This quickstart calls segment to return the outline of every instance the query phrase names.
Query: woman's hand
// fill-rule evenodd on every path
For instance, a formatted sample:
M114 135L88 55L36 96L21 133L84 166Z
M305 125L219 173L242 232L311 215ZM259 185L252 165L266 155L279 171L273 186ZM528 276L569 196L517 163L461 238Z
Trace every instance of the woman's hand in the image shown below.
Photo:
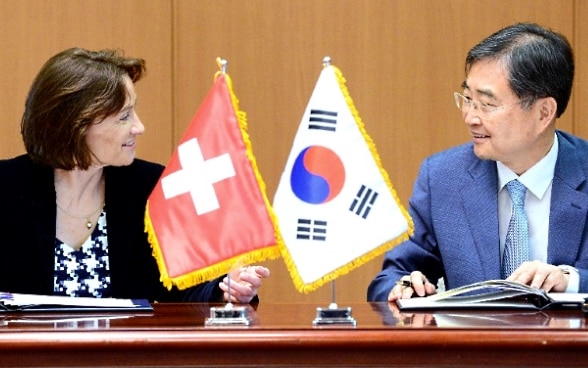
M248 303L257 295L257 291L262 282L261 279L269 277L270 273L269 269L262 266L247 266L237 268L229 272L229 273L219 285L220 289L224 291L224 300L233 303ZM229 282L228 277L231 277L230 286L231 289L229 301Z

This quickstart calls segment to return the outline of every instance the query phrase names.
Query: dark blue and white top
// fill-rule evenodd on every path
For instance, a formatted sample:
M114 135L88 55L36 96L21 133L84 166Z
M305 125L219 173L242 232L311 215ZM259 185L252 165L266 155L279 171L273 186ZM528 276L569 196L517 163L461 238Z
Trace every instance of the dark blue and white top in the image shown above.
M106 212L103 210L93 231L81 247L77 251L58 239L55 240L54 286L54 294L57 295L77 297L110 297L110 277L106 219Z

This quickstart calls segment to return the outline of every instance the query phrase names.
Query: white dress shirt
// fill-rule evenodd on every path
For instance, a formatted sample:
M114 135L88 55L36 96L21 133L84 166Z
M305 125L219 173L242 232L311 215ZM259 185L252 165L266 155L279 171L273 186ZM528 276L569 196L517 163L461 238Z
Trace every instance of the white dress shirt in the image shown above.
M525 211L527 215L529 227L530 260L537 260L547 263L548 234L552 184L558 152L558 140L556 134L553 146L545 157L520 176L515 173L500 162L496 162L498 173L498 205L499 219L500 253L502 259L507 231L512 209L512 203L506 185L511 180L518 179L527 189L525 200ZM565 267L570 273L567 292L577 292L579 287L579 273L571 267L564 265L556 265Z

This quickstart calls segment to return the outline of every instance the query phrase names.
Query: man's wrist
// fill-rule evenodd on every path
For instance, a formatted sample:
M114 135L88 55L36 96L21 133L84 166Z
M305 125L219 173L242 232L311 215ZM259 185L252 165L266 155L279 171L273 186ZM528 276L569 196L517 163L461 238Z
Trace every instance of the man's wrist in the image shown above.
M561 269L564 273L568 275L568 284L566 289L565 292L576 293L578 292L579 288L579 273L578 269L572 266L568 265L558 265L560 266L556 266Z

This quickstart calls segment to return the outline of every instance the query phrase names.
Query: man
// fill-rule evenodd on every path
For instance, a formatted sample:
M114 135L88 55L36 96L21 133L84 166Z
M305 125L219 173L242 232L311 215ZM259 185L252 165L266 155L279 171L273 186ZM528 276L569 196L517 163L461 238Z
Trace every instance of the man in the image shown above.
M565 36L535 24L515 24L492 34L470 50L465 61L466 78L459 93L455 93L456 102L472 138L471 142L431 156L422 163L409 204L409 211L415 223L415 231L411 238L387 253L381 271L368 287L367 301L389 301L436 293L436 281L442 278L448 289L486 280L503 278L551 291L588 292L588 230L586 223L588 208L588 142L556 129L556 120L565 110L570 97L574 73L573 53ZM516 198L515 192L521 193L520 202Z

